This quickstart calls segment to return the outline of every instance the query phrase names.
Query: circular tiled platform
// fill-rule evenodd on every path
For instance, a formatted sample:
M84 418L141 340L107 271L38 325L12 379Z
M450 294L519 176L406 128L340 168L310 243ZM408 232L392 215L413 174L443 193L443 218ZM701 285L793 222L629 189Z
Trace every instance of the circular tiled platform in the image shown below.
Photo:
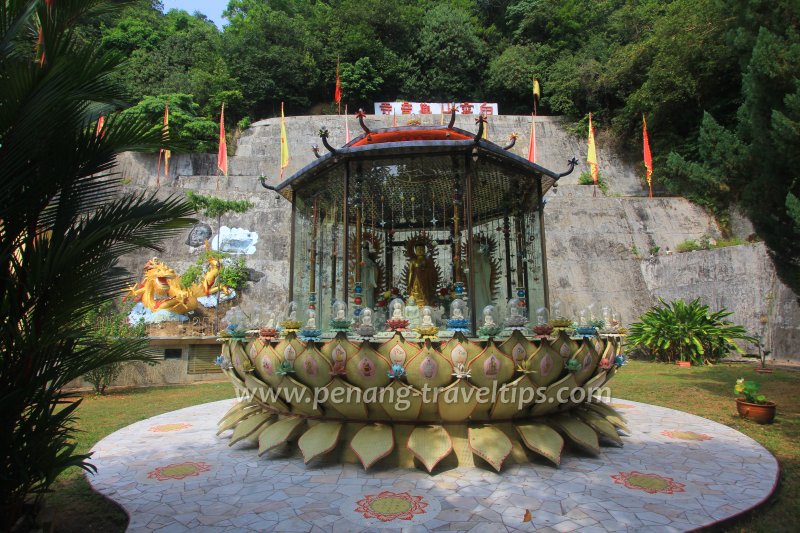
M459 468L432 475L420 471L392 470L365 471L357 465L305 466L300 458L257 457L255 450L238 445L230 449L227 438L215 436L217 422L233 402L228 400L178 410L136 423L106 437L95 446L93 461L100 471L90 479L94 488L121 504L130 515L130 531L292 531L296 532L425 531L495 532L500 531L684 531L730 518L756 505L773 493L778 475L778 461L758 443L729 427L678 411L619 399L612 405L626 415L633 434L625 439L625 448L604 448L600 457L589 457L566 451L559 468L543 464L510 465L499 474L478 468Z

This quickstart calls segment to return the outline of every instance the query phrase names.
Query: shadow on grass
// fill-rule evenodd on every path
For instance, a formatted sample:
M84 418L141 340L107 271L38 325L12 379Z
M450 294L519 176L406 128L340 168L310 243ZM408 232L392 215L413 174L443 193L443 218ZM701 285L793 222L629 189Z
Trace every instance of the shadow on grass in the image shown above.
M124 532L127 528L129 517L122 507L112 500L93 490L84 475L70 479L57 482L53 487L53 492L46 496L38 521L43 531L51 531L55 533L109 533Z

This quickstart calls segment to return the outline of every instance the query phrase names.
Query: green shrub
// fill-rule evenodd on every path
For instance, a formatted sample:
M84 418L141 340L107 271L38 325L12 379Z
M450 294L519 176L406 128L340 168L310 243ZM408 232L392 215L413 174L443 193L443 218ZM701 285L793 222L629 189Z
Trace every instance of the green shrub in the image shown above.
M581 173L578 179L578 183L581 185L594 185L594 181L592 177L591 172L586 171ZM604 194L608 194L608 186L604 178L602 173L598 172L598 179L597 186Z
M246 268L246 261L243 256L223 258L219 276L220 285L227 286L236 289L243 287L248 280L248 274Z
M237 124L237 128L242 131L246 130L251 124L251 118L248 116L246 116L239 120Z
M680 253L701 250L706 249L699 243L695 240L687 240L677 244L676 251Z
M112 302L108 301L91 311L84 318L84 323L91 333L91 337L112 341L116 339L142 338L146 336L146 327L143 321L133 326L128 323L128 316L134 304L123 305L118 309ZM119 375L124 367L122 362L114 362L91 370L84 375L84 379L92 384L95 394L102 395L106 389Z
M242 256L232 256L228 254L216 251L208 251L199 257L195 264L191 265L181 276L180 280L182 288L188 288L194 283L199 282L208 269L208 258L214 258L220 260L219 284L236 289L242 288L249 278L246 265L246 259Z
M660 305L654 306L640 317L639 321L631 325L628 340L629 351L644 349L655 359L662 362L689 361L697 365L708 364L724 357L733 350L742 353L741 349L734 341L738 340L755 343L756 339L748 335L744 327L733 324L725 319L733 313L724 309L711 313L708 306L702 304L696 299L687 304L684 300L679 299L670 303L660 300Z
M747 242L737 237L733 237L729 239L711 240L704 238L700 240L687 240L677 245L676 249L678 253L702 250L706 250L747 244Z
M733 237L729 239L722 239L717 241L712 247L715 248L720 248L747 244L747 242L737 237Z
M189 287L196 282L198 282L204 273L204 262L198 259L198 262L188 267L185 272L181 275L180 280L181 287L185 289Z

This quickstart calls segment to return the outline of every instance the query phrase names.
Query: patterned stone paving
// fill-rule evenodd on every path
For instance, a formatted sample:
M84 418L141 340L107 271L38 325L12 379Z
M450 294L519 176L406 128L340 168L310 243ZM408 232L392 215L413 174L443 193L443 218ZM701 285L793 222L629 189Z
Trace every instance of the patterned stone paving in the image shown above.
M431 475L423 472L394 469L365 472L359 465L304 465L301 458L274 455L258 458L255 450L242 443L228 448L227 438L217 437L215 424L233 403L230 399L167 413L132 425L106 437L95 446L93 461L100 471L90 479L94 488L121 504L131 516L130 532L230 531L323 532L402 531L469 531L474 533L512 531L592 532L615 531L684 531L711 524L746 511L773 493L779 464L760 444L730 428L687 413L625 400L625 413L633 434L624 438L625 448L603 448L600 457L583 456L572 450L564 453L560 469L543 463L506 466L500 474L478 468L458 468Z

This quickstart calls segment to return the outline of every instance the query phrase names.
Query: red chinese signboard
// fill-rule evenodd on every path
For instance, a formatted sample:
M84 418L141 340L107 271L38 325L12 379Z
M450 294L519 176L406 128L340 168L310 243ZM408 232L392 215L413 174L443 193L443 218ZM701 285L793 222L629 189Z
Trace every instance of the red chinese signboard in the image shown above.
M456 114L471 115L475 115L479 113L486 115L499 115L498 106L496 103L485 103L465 102L456 104L452 103L446 103L412 102L404 101L402 102L377 102L374 104L375 114L390 115L419 115L450 114L455 107Z

